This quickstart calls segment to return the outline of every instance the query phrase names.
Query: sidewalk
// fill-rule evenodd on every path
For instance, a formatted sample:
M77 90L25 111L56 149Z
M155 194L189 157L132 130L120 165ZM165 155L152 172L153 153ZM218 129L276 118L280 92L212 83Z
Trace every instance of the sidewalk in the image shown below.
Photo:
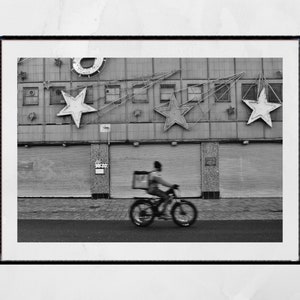
M99 199L57 198L18 198L18 219L37 219L60 220L129 220L128 211L133 200L129 199ZM214 199L210 200L196 199L189 200L197 206L199 220L282 220L282 198L239 198L237 199Z

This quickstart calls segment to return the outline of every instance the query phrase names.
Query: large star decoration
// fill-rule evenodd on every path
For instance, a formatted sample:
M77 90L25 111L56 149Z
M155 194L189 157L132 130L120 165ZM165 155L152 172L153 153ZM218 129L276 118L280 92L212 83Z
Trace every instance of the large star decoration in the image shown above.
M263 88L260 93L258 98L257 101L253 100L241 100L253 110L248 121L247 125L255 121L260 118L264 121L271 127L272 127L272 122L271 118L270 113L281 106L281 104L268 102L267 100L265 88Z
M60 116L71 115L78 129L80 126L80 122L82 114L85 113L93 112L97 111L96 109L84 103L85 96L86 94L86 89L88 88L84 88L75 98L68 94L62 91L62 94L67 104L56 116Z
M181 126L186 129L188 129L188 125L184 117L184 115L188 113L193 107L193 106L185 104L186 105L179 106L179 105L174 94L172 94L171 98L169 102L169 103L164 104L153 109L157 112L167 118L166 119L164 127L164 131L167 131L172 125L177 124Z

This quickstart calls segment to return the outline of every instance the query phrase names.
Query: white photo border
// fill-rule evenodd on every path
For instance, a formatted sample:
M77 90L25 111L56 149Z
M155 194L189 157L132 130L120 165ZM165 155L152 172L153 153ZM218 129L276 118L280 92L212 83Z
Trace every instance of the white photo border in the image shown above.
M298 181L298 95L299 76L298 57L298 40L224 40L220 39L212 40L118 40L73 40L69 39L63 40L2 40L2 47L2 260L19 261L150 261L297 261L299 244ZM283 109L283 243L277 243L102 243L18 243L17 230L17 57L97 57L107 57L283 57L283 99L285 99Z

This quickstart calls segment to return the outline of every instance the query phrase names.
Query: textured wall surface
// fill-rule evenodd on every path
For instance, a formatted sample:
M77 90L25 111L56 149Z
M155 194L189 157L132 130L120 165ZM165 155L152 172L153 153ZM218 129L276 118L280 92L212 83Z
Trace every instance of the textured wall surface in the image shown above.
M109 194L109 181L110 175L109 170L110 172L109 163L109 152L108 145L102 144L101 145L97 144L92 144L91 147L91 194ZM95 164L96 160L101 160L102 163L108 163L108 167L104 170L104 174L95 174Z
M201 159L202 169L202 192L218 192L219 190L219 143L214 143L206 142L201 144L201 151L202 155Z

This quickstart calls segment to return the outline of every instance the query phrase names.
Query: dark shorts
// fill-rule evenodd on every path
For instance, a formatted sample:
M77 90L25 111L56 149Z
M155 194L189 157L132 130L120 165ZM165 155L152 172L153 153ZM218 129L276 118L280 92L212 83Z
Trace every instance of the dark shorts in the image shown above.
M168 194L165 192L157 188L152 188L148 190L148 192L149 194L157 196L165 200L168 200L169 198Z

